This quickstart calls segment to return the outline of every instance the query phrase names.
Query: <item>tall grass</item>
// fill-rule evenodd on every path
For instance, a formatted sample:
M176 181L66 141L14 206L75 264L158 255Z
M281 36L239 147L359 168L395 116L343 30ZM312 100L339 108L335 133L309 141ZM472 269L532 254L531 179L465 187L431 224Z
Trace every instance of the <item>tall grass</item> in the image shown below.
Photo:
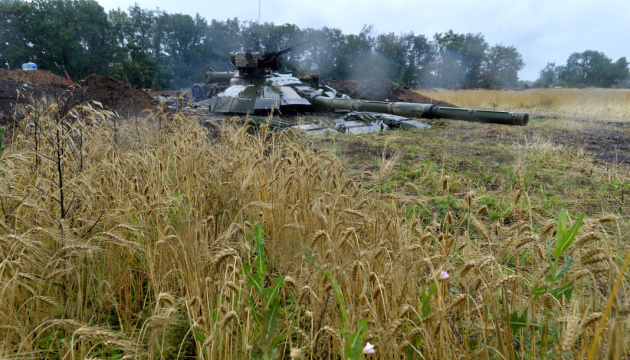
M472 193L464 198L453 198L448 177L440 180L437 199L452 205L429 226L404 211L406 205L424 206L425 200L411 195L381 192L382 186L368 189L357 179L348 178L338 157L289 131L273 133L228 121L214 137L192 117L160 111L145 119L121 122L115 115L88 104L66 114L52 103L25 108L2 159L0 185L0 354L5 357L67 359L92 358L321 358L358 357L363 344L373 342L378 358L584 358L592 345L600 356L627 356L627 283L615 252L614 218L585 218L582 227L577 217L559 213L556 218L534 219L529 211L523 186L514 195L514 206L522 210L523 218L508 226L488 220L486 208ZM398 158L392 154L387 140L379 172L372 174L381 185L386 183ZM595 342L598 320L603 324L602 338ZM602 315L607 302L613 309Z
M462 107L479 108L508 111L523 111L532 112L539 115L554 116L594 120L619 121L628 121L630 117L630 89L603 89L589 88L587 89L533 89L520 91L478 90L469 90L453 91L442 89L438 89L434 91L418 91L422 94L440 100L450 102Z

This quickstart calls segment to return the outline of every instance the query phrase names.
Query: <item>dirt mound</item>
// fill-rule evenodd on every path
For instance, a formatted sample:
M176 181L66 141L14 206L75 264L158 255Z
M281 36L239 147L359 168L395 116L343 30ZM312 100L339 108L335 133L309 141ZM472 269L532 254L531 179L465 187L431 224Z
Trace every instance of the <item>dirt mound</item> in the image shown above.
M0 75L0 125L8 123L11 115L15 110L17 104L32 104L33 100L46 96L70 107L92 100L99 101L105 109L117 111L121 115L125 116L136 115L148 108L155 107L158 103L151 96L144 92L136 89L131 85L107 76L93 74L75 84L74 88L70 88L67 80L45 71L11 71L1 70Z
M95 100L100 102L104 108L120 112L131 113L140 111L157 105L157 101L153 99L150 95L142 91L136 89L131 85L108 76L92 74L79 82L77 91L81 93L80 97L81 101Z
M35 85L54 87L68 87L69 83L67 79L44 70L31 70L27 71L21 70L15 70L11 71L2 69L0 72L0 79L12 80L22 82L26 82Z
M361 81L347 80L330 80L324 81L324 84L329 86L356 99L379 101L408 102L428 103L442 106L457 107L454 105L446 102L435 100L417 93L412 90L394 83L386 78L382 80L365 80Z
M15 110L17 104L32 104L33 100L44 96L52 98L60 98L65 90L65 89L59 87L43 86L34 85L29 83L0 78L0 125L5 125L9 123L11 115Z

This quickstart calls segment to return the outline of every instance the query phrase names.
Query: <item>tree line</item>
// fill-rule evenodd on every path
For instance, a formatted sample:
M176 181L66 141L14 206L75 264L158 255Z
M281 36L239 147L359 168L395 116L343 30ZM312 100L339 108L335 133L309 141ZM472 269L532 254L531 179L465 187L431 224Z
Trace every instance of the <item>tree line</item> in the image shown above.
M0 57L0 62L11 68L18 68L24 62L33 61L42 69L62 75L66 70L72 78L82 78L92 73L114 76L138 87L159 89L187 87L196 82L201 82L206 71L214 69L219 71L233 69L228 57L236 51L277 51L304 42L308 42L285 55L285 71L319 74L323 78L352 79L387 78L402 85L455 88L484 88L513 87L519 84L518 73L524 66L521 55L514 46L489 45L482 34L460 34L450 31L429 37L411 32L378 34L371 26L365 26L359 34L345 34L336 28L302 29L292 24L279 25L234 19L209 21L198 15L170 14L161 10L142 9L136 4L125 10L112 10L107 13L95 0L0 0Z
M256 23L234 19L209 21L198 15L169 14L165 11L142 9L137 4L126 10L113 10L108 13L94 0L0 0L1 33L4 40L0 45L0 61L13 68L32 60L41 68L60 74L66 71L74 78L81 78L92 73L110 75L127 81L138 87L167 88L183 87L202 80L208 69L230 70L229 55L237 51L276 51L308 40L308 43L285 55L286 71L319 73L322 78L354 79L365 78L388 78L400 84L457 88L513 86L518 82L517 72L524 66L521 56L514 46L489 45L482 34L458 34L451 31L434 35L432 39L414 33L378 34L368 25L358 34L343 34L341 30L332 28L303 29L291 24Z
M534 85L543 86L595 87L630 86L630 73L626 57L621 57L615 62L604 54L599 51L588 50L581 53L574 53L570 55L565 65L557 65L554 63L549 63L540 71L540 75Z

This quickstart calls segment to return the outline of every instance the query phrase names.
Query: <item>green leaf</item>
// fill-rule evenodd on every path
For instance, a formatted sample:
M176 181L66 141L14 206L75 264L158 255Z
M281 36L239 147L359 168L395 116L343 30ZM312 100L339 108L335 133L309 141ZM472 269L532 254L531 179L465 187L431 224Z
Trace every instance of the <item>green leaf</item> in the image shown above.
M0 157L6 148L3 143L4 135L7 129L8 128L4 126L0 126Z
M361 349L361 331L354 332L356 333L350 335L348 339L348 344L346 352L346 358L353 358Z
M266 265L264 253L264 247L265 245L262 239L264 235L264 231L262 230L262 226L258 223L254 223L254 238L256 246L256 251L257 256L254 262L259 274L264 278L267 274L266 269Z
M204 343L206 339L205 335L199 331L195 329L193 329L194 335L197 342Z
M265 291L267 296L267 300L265 304L264 305L264 309L271 307L273 303L278 302L277 298L278 296L278 292L280 288L284 287L283 279L279 277L275 279L274 278L275 283L275 287L271 289L265 289ZM270 292L267 290L271 290Z
M556 254L561 247L565 237L564 235L566 231L567 214L565 209L563 207L560 212L558 220L558 224L556 234L556 243L555 248L553 253L555 257L557 255Z
M250 301L250 305L254 310L252 311L252 315L257 324L261 325L262 327L264 321L262 311L261 313L260 309L256 308L257 304L253 299Z
M567 299L567 301L570 301L571 296L574 286L573 282L570 282L560 287L550 291L548 292L551 294L557 299L559 299L564 295Z
M430 286L428 294L425 291L425 289L422 290L421 298L422 310L422 317L424 318L428 317L431 313L431 305L430 300L431 296L435 293L437 289L437 286L434 281Z
M267 311L266 312L266 322L265 327L266 337L266 341L269 343L273 337L274 331L274 330L277 326L277 322L276 319L278 316L277 312L278 312L279 305L280 304L276 303Z
M243 263L243 272L247 276L248 280L248 286L254 286L259 296L262 296L263 292L259 277L259 274L253 274L252 272L253 266Z
M566 210L562 209L559 220L556 241L556 245L553 254L556 259L568 249L574 240L577 235L579 229L582 225L582 222L585 215L584 213L580 214L577 220L574 224L570 231L567 233L566 223L567 217Z
M571 257L572 256L567 255L567 257L566 261L564 265L558 273L555 278L557 280L558 280L564 276L567 271L568 271L573 260Z
M518 315L518 311L514 311L510 317L510 326L513 332L513 335L516 335L519 330L525 327L527 327L527 310L525 310L523 314L519 317Z
M358 327L355 333L351 334L347 337L348 339L346 346L345 353L345 359L356 359L361 355L363 343L362 342L362 337L364 332L367 328L367 323L369 319L367 318L358 323Z
M544 286L535 287L532 291L533 296L534 294L534 300L535 300L542 295L546 293L547 293L547 287L543 285Z

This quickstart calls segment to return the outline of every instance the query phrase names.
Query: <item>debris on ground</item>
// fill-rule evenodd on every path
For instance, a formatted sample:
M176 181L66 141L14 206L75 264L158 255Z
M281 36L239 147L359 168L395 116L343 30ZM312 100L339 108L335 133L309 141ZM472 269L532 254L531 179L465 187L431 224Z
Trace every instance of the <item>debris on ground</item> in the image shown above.
M183 99L187 102L193 98L192 94L192 90L189 88L190 89L174 90L149 91L148 94L153 97L157 97L159 96L167 98L171 98L172 97L177 98L183 95Z
M179 110L184 109L185 111L203 114L209 114L209 98L205 99L201 101L197 101L193 98L191 89L185 89L183 90L170 90L154 91L148 92L149 95L167 108L174 110Z

